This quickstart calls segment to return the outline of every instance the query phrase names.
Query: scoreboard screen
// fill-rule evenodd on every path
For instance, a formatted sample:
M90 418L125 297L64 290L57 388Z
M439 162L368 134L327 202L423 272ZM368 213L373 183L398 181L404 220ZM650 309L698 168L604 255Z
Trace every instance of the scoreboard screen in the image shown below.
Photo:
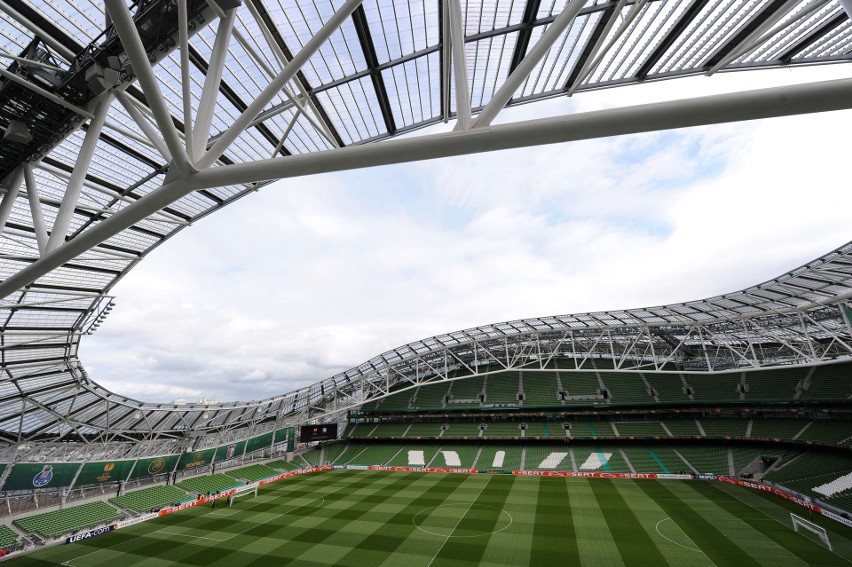
M307 443L317 441L333 440L337 438L337 423L331 423L327 424L305 425L301 426L300 439L301 443Z

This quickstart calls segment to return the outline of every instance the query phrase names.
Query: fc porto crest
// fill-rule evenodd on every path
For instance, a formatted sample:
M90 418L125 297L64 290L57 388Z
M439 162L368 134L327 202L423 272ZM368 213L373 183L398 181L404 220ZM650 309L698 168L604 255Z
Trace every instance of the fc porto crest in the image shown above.
M34 477L32 483L34 487L39 488L46 486L49 484L53 477L53 472L52 465L44 465L43 469Z

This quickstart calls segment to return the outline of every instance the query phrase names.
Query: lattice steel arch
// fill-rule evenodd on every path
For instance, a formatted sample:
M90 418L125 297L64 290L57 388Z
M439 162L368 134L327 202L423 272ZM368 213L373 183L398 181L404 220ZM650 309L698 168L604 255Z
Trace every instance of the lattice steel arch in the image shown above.
M178 231L274 179L380 164L700 124L852 107L852 81L845 80L491 126L503 107L556 96L573 95L627 84L726 71L849 61L852 33L846 2L822 0L647 0L603 2L571 0L562 4L487 2L463 6L456 0L311 2L302 0L144 0L127 7L125 2L45 0L37 11L25 0L0 0L0 57L11 63L0 74L0 178L5 189L0 206L0 317L0 426L7 440L178 438L190 430L249 426L281 415L300 415L329 404L346 405L373 395L371 388L383 378L371 366L268 401L203 406L151 406L110 393L87 378L76 355L80 338L96 329L111 307L110 289L147 254ZM757 290L741 307L735 299L717 298L696 311L649 311L646 319L633 319L635 311L577 316L570 331L578 344L605 344L623 324L638 329L626 344L645 345L659 355L672 341L685 351L694 341L719 336L727 313L760 314ZM545 331L565 332L560 318L492 326L477 344L529 330L541 345L557 344ZM775 285L770 301L785 310L815 301L810 279ZM789 346L753 358L830 357L844 343L838 339L826 352L783 335ZM395 141L395 136L453 119L454 131ZM744 349L741 337L707 359L714 370ZM814 334L831 319L810 311L801 327ZM741 333L779 332L769 319ZM426 340L414 350L436 357ZM837 277L826 270L816 280L821 285ZM607 337L583 336L603 325ZM438 342L454 349L453 335Z

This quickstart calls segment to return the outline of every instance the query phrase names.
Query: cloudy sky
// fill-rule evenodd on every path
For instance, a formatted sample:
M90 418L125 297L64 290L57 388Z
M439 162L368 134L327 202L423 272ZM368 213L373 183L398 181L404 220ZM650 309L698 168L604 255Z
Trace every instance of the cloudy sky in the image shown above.
M512 319L656 305L697 299L735 290L770 279L844 244L852 237L849 150L852 112L833 113L603 139L293 179L275 183L183 231L157 250L116 287L117 306L98 333L81 342L81 359L93 378L114 391L150 402L261 399L321 380L393 347L440 333ZM730 74L614 89L519 107L500 119L524 119L738 89L852 76L849 64L832 67Z

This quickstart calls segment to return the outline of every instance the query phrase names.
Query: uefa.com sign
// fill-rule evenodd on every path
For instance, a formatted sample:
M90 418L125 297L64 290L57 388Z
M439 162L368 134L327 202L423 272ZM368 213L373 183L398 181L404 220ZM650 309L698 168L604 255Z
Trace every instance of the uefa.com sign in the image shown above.
M118 528L116 524L111 525L106 526L87 532L73 535L67 538L65 543L68 544L74 543L96 536L112 531Z

